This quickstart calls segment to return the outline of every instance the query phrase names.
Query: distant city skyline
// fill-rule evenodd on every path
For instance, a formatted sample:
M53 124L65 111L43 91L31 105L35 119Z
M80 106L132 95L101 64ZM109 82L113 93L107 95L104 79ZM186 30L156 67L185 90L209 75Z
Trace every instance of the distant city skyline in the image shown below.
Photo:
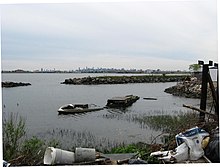
M151 1L143 1L115 2L75 3L25 4L1 5L1 56L2 70L14 70L18 69L29 70L35 70L41 68L46 69L75 70L79 67L140 69L182 70L188 70L190 64L194 64L201 60L207 62L210 60L218 62L217 31L217 0L189 0L155 1Z
M106 68L96 67L98 68L92 67L80 67L77 69L62 70L53 68L53 69L46 68L42 68L31 70L18 69L8 70L2 70L2 72L60 72L58 71L65 72L80 72L97 71L95 72L102 71L113 71L118 72L116 71L135 72L165 72L165 71L170 72L179 72L182 70L162 70L158 68L159 69L138 69L132 68L128 69L124 68ZM181 72L186 72L190 71L189 69L188 70L184 70Z

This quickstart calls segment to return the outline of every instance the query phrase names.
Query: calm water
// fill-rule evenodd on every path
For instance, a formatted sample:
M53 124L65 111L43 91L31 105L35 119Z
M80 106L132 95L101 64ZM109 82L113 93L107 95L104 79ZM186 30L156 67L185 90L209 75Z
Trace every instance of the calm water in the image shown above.
M67 78L102 75L108 75L106 74L2 74L2 81L29 82L33 85L27 87L5 88L2 89L2 101L3 116L6 117L11 112L17 113L26 119L27 131L27 136L37 136L48 140L53 139L59 139L64 147L91 145L98 147L107 147L122 142L126 143L139 142L151 142L152 138L161 133L132 120L133 116L164 114L175 114L179 111L186 112L188 110L182 107L183 104L195 105L199 105L199 100L182 98L173 96L164 92L164 89L177 83L156 83L134 84L102 85L64 85L59 83L62 82ZM116 96L123 96L130 94L137 95L141 98L130 107L125 110L113 109L106 109L99 111L84 114L72 115L58 115L57 109L62 105L70 103L84 103L95 104L99 106L105 106L108 98ZM154 101L148 100L144 100L143 97L155 97L159 100Z

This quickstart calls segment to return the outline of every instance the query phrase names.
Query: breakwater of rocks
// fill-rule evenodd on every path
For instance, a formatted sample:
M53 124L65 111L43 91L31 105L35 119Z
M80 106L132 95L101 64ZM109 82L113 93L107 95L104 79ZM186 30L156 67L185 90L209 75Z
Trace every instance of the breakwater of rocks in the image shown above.
M65 81L60 84L65 84L82 85L90 85L109 84L118 84L137 83L148 83L167 82L178 82L183 80L186 76L167 76L169 75L153 76L144 75L142 76L108 76L90 77L91 76L80 78L73 78L65 79Z
M2 87L8 88L13 87L24 86L28 86L32 84L28 83L16 82L15 82L2 82Z
M189 98L201 98L201 93L202 81L198 79L195 77L187 77L184 81L177 83L177 85L170 87L166 89L165 90L166 93L169 93L175 96L179 96ZM209 89L208 91L208 97L212 96L211 95L211 93Z

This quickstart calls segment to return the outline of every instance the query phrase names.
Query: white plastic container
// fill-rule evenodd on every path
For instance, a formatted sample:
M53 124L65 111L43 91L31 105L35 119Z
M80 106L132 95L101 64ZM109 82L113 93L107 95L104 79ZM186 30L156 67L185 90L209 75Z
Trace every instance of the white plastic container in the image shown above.
M187 143L182 143L182 144L178 146L175 150L176 150L176 154L172 156L176 159L177 162L182 162L188 160L189 155L188 154L188 149L189 149L187 145L185 144Z
M169 150L168 155L164 156L158 159L161 159L165 161L166 162L171 162L172 157L174 157L177 163L178 162L182 162L188 160L189 155L188 154L188 148L186 144L187 143L182 143L182 144L178 146L175 150L176 151L170 151ZM156 152L152 154L157 154L157 152Z
M95 161L96 157L96 153L95 149L89 148L76 148L75 153L75 162L88 162Z
M187 138L186 137L185 142L188 146L189 148L189 155L190 153L189 159L192 160L197 160L203 156L204 154L204 150L202 148L201 143L203 139L202 137L198 135L199 136L195 136L193 139L189 138L191 139Z
M46 165L63 164L73 164L75 161L75 156L74 152L67 151L52 147L48 147L45 152L44 157L44 164Z

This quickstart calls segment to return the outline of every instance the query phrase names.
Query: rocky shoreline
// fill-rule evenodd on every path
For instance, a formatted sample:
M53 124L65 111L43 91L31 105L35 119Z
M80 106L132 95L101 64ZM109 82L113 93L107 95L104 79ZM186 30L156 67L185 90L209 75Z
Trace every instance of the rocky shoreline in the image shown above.
M16 82L2 82L2 87L8 88L22 86L28 86L32 84L28 83Z
M91 76L80 78L73 78L65 79L65 81L60 84L64 84L83 85L91 85L108 84L118 84L137 83L149 83L168 82L178 82L184 80L185 77L186 79L186 76L168 76L164 75L158 76L150 76L145 75L141 76L111 76L93 77L89 77Z
M167 88L166 88L164 92L171 94L175 96L179 96L189 98L201 98L201 93L202 81L195 77L189 77L184 80L184 81L177 83L177 85ZM211 92L209 88L208 91L208 98L211 97Z

